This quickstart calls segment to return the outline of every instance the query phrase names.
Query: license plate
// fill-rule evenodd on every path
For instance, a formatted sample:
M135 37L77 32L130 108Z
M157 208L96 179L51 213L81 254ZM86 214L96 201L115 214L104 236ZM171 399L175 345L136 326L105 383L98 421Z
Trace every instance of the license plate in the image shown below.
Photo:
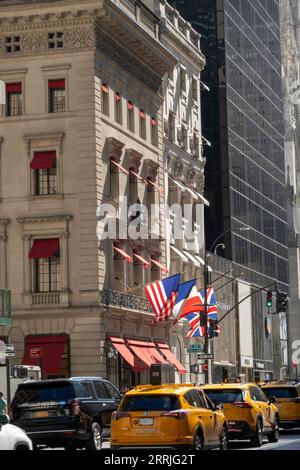
M139 425L144 426L152 426L153 424L153 418L140 418L139 421Z
M142 428L137 428L136 431L137 434L154 434L156 433L156 429L154 428L144 428L140 427Z
M44 418L49 416L49 415L48 411L38 411L40 412L35 412L35 417L38 418Z

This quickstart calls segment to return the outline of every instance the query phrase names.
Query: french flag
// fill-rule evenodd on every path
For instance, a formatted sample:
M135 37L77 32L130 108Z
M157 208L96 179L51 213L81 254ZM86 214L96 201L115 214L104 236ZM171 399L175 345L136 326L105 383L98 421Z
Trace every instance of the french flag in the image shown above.
M192 279L194 280L187 281L179 285L178 292L175 305L173 309L173 313L174 325L178 321L181 316L183 310L186 303L190 296L192 291L196 284L196 279Z

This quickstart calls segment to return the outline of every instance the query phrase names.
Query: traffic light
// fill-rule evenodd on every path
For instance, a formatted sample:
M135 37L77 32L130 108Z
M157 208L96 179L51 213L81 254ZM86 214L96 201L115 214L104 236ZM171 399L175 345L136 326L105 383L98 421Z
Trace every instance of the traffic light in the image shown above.
M218 320L213 319L209 321L209 327L208 334L209 338L218 337L219 334L218 329Z
M287 294L283 292L277 291L276 296L276 312L278 313L287 311Z
M199 374L199 365L197 364L193 364L195 365L191 365L190 368L191 373L198 374Z
M272 300L273 294L271 290L270 289L267 293L267 296L266 305L268 308L268 309L272 308Z

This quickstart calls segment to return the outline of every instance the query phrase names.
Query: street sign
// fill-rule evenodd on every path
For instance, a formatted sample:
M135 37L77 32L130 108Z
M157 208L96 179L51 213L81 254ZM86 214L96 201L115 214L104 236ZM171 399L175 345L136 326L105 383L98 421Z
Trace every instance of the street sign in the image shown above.
M190 346L187 350L188 353L197 353L202 352L204 348L203 345L198 344L194 344Z
M15 351L11 352L5 352L5 357L15 357L16 355Z
M42 357L42 349L40 348L30 348L30 358L38 358Z
M198 355L198 360L210 360L214 359L214 354L210 353L201 353L199 354Z
M14 345L9 344L5 344L5 352L15 352L15 348Z

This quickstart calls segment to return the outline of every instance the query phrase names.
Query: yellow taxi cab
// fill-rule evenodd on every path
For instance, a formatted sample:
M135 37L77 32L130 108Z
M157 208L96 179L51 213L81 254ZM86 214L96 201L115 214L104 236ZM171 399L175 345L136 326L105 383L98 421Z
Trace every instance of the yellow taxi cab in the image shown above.
M228 423L229 440L241 439L239 440L250 439L252 447L260 447L263 442L263 436L267 435L269 442L277 442L279 438L279 415L277 407L273 403L275 400L267 398L259 387L253 383L241 383L235 381L232 383L227 383L208 385L202 387L205 393L215 405L222 403L224 413Z
M117 411L112 414L111 429L111 449L146 447L179 449L190 448L197 450L212 448L227 449L228 443L228 427L221 406L215 406L205 395L201 389L190 384L167 384L165 385L144 385L138 386L124 395Z
M276 405L279 411L280 423L280 427L287 429L300 426L300 383L290 380L292 381L271 381L263 384L261 388L267 397L274 397L276 400Z

